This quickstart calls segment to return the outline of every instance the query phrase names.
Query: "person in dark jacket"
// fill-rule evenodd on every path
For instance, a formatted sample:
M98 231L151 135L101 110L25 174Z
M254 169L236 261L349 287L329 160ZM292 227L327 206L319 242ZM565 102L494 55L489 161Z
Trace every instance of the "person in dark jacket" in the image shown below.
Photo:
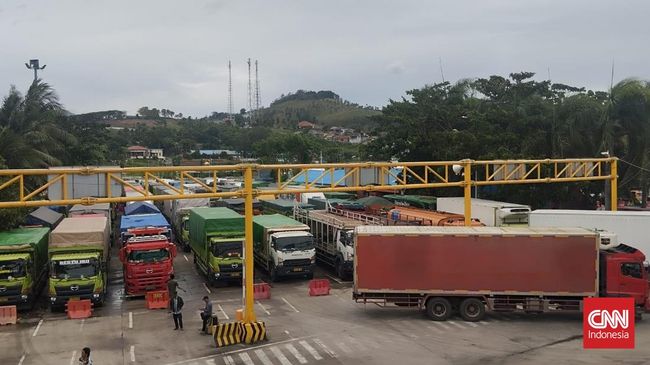
M178 330L180 328L181 332L183 330L182 311L181 313L184 303L181 297L176 294L170 301L170 308L173 318L175 326L174 330Z
M210 320L212 317L212 312L213 308L208 296L203 296L203 300L205 303L205 305L200 314L201 315L202 323L202 327L201 331L205 334L209 333L208 332L207 329L207 325Z

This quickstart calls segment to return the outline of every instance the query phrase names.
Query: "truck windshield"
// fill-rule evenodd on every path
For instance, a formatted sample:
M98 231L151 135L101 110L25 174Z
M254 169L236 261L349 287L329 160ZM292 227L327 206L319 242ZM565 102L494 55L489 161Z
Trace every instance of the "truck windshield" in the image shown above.
M25 260L19 260L0 261L0 279L18 278L26 276L26 264Z
M131 251L128 256L128 261L134 263L146 263L157 262L169 259L169 252L165 249L152 249L150 250L145 250Z
M60 260L52 262L51 273L51 277L59 279L74 279L90 277L97 275L98 269L98 263L96 259L73 259L69 260Z
M212 242L212 253L214 257L233 258L238 258L242 256L242 251L243 241L238 241L236 242Z
M310 236L297 236L293 237L284 237L275 239L275 249L281 251L299 251L313 249L314 247L313 238Z

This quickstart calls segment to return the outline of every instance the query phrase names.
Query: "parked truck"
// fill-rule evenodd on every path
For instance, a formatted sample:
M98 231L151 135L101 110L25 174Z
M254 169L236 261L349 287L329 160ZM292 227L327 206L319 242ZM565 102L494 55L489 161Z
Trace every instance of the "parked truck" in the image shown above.
M434 226L462 226L465 224L463 215L461 214L451 213L443 211L434 211L409 207L396 207L389 210L387 215L389 224L396 225L411 225ZM485 226L482 222L476 219L471 219L471 226Z
M244 217L230 209L223 207L200 207L190 209L189 224L189 237L191 249L194 254L194 262L200 272L204 274L211 285L221 282L241 282L242 276L243 262L242 258L244 237Z
M0 232L0 305L15 305L20 309L29 309L42 290L47 278L47 254L49 235L49 228L38 227L40 228L23 228Z
M479 220L482 223L487 226L499 227L504 226L520 226L525 227L528 223L528 217L531 210L530 206L496 201L472 198L471 205L472 217ZM464 197L439 197L437 200L437 209L441 211L459 214L464 214Z
M316 259L320 262L333 268L338 276L343 279L347 279L352 275L353 269L354 247L353 249L354 237L354 230L357 226L372 224L378 224L374 216L364 220L364 215L357 213L355 216L357 220L345 215L333 213L334 209L328 206L327 210L307 210L297 207L294 211L295 219L305 224L309 227L314 238L314 242L316 253Z
M312 279L316 255L313 238L308 226L293 219L280 214L260 215L254 217L253 232L255 262L269 273L271 280L275 281L282 277L297 276L303 276Z
M541 227L550 226L565 227L570 226L598 230L603 230L615 234L618 242L633 246L637 248L646 255L650 255L650 237L647 233L650 222L650 212L624 211L567 210L558 210L543 209L539 210L535 210L530 213L529 223L530 227Z
M597 232L579 228L462 227L361 226L356 228L354 285L353 298L358 302L382 305L393 304L424 309L431 320L444 321L457 311L465 321L480 321L487 310L506 312L541 312L580 311L584 297L634 297L638 317L648 301L648 276L643 268L645 256L637 249L624 245L608 249L600 249L600 237Z
M89 299L96 305L103 304L107 290L107 272L109 256L109 249L110 231L107 218L102 216L90 216L86 217L74 217L65 219L50 233L49 256L50 265L49 292L50 302L52 309L63 308L66 302L71 299Z
M120 250L119 256L123 266L125 291L128 296L143 296L147 291L166 290L170 276L173 272L173 259L176 255L176 247L165 234L167 228L141 228L128 230L128 237L124 246Z

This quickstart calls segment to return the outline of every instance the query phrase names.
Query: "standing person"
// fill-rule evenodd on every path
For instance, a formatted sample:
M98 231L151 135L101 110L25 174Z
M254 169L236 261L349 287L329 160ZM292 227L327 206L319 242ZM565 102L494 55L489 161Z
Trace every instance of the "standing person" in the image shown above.
M94 363L93 362L90 356L91 351L89 347L85 347L82 349L81 356L79 359L79 365L91 365Z
M171 310L175 326L174 330L178 330L180 328L181 331L183 331L183 326L182 315L181 311L184 304L182 299L179 295L175 295L170 301L170 310Z
M202 327L201 331L205 334L208 334L207 327L208 322L212 317L212 311L213 307L211 302L210 301L208 296L204 296L202 300L206 303L200 314L202 321Z
M170 279L167 284L169 296L171 300L173 298L177 295L177 289L184 291L182 292L186 292L186 290L180 287L175 279L175 275L174 274L170 274Z

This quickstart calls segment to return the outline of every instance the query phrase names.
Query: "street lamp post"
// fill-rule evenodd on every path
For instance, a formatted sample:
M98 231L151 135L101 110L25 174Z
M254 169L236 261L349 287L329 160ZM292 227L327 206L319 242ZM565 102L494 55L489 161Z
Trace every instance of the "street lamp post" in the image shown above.
M34 81L35 83L38 78L38 72L39 70L43 70L46 66L45 64L41 67L38 59L32 59L28 62L30 63L25 63L25 65L28 69L32 69L34 72Z

